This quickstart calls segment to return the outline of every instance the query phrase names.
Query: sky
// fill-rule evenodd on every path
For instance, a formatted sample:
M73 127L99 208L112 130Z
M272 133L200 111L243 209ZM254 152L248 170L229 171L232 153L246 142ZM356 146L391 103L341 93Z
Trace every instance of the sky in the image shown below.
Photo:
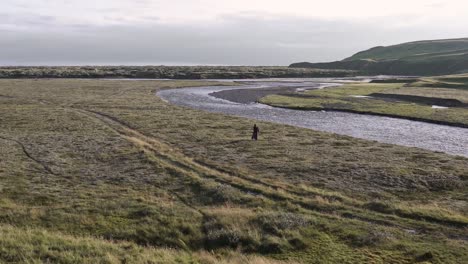
M0 0L0 65L286 65L300 61L320 62L340 60L362 50L377 46L383 46L418 40L468 37L468 1L464 0L347 0L174 0Z

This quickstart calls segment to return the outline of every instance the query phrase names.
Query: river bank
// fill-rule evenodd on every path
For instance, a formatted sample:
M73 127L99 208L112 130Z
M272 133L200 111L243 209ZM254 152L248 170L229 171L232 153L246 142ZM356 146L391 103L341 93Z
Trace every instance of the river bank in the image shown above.
M290 83L272 82L264 83L260 82L243 86L225 87L218 86L210 87L187 88L159 91L158 95L165 100L174 104L207 111L245 117L253 119L291 125L316 130L344 135L387 143L420 148L468 157L468 129L388 117L372 115L366 115L343 112L309 111L304 111L271 107L263 104L231 102L225 99L242 98L243 90L247 95L242 101L249 101L265 93L278 91L274 87L289 86L283 89L297 89L306 86L313 87L314 83ZM324 84L322 79L315 84L317 88ZM220 99L210 95L224 95ZM260 91L265 88L265 92Z
M333 111L380 116L384 116L451 126L457 127L468 128L468 110L466 100L468 95L468 91L461 89L454 89L431 87L411 87L410 84L400 83L356 83L323 90L314 90L301 93L286 93L271 95L261 98L260 102L271 106L292 109L310 111Z

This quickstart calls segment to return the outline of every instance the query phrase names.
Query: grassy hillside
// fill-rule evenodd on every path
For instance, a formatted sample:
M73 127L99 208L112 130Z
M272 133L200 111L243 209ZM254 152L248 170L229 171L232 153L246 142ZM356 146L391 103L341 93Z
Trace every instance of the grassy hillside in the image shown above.
M0 255L0 262L29 263L259 263L409 263L427 261L434 263L463 263L468 261L467 159L419 149L396 146L270 123L257 122L263 131L258 142L249 141L252 120L193 110L168 104L155 96L156 90L207 84L193 81L60 80L0 80Z
M412 42L396 45L385 47L377 47L364 51L358 53L344 60L344 61L348 61L366 59L381 61L384 60L392 60L416 57L425 58L439 56L448 56L456 54L464 54L468 53L468 38L464 39L438 40L433 40Z
M387 47L377 47L364 51L358 53L341 61L326 63L295 63L290 66L294 68L308 68L331 69L355 70L365 74L375 75L376 74L401 75L438 75L464 73L468 71L468 39L453 39L449 40L444 40L422 41L406 43Z

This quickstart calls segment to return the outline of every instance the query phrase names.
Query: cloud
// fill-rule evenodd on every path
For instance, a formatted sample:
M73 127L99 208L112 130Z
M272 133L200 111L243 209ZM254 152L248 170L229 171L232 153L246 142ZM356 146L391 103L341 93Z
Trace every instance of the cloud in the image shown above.
M244 10L236 5L227 5L220 9L227 12L202 13L214 9L212 0L173 0L170 7L157 8L161 1L115 1L105 0L97 1L95 6L91 5L91 0L82 0L78 8L75 1L61 1L55 9L50 10L50 3L59 1L17 1L16 5L4 5L0 17L0 64L6 65L17 64L61 64L212 64L235 65L285 65L299 61L327 61L341 59L361 50L380 45L386 45L422 39L465 37L468 20L465 16L444 17L438 16L415 16L400 14L390 16L336 17L320 17L282 14L258 10ZM169 17L188 15L189 10L192 14L189 20L172 21ZM164 10L172 10L175 6L180 8L176 11L166 15ZM32 2L31 6L36 8L24 8L20 6ZM199 8L191 11L194 2L199 3ZM444 4L439 1L426 1L431 4ZM262 1L251 0L256 3L253 7ZM303 4L307 2L297 1Z
M128 21L137 22L143 17L158 17L161 22L170 24L199 22L214 23L227 14L253 14L253 16L292 16L313 19L344 19L348 18L359 19L364 18L391 17L403 15L416 17L441 17L466 16L466 11L468 4L465 0L448 0L444 1L438 0L395 0L391 1L379 0L356 0L352 1L334 0L290 0L286 1L254 0L221 1L217 0L116 0L82 0L78 1L58 0L2 0L0 7L2 11L16 15L24 13L33 13L55 17L58 22L64 24L73 23L105 25L108 21L101 19L106 16L117 16L126 17Z

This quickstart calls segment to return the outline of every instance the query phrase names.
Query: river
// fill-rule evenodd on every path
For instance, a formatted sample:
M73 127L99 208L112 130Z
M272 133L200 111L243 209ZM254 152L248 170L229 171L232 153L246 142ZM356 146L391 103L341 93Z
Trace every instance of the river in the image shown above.
M239 86L220 86L198 87L163 90L156 93L164 100L173 104L206 111L243 117L258 120L278 123L327 132L386 143L420 148L468 157L468 129L395 118L330 111L305 111L276 108L254 102L257 97L272 93L277 93L277 86L286 89L318 89L356 80L336 79L296 79L286 80L274 80L242 81L243 85ZM231 101L225 99L229 97Z

